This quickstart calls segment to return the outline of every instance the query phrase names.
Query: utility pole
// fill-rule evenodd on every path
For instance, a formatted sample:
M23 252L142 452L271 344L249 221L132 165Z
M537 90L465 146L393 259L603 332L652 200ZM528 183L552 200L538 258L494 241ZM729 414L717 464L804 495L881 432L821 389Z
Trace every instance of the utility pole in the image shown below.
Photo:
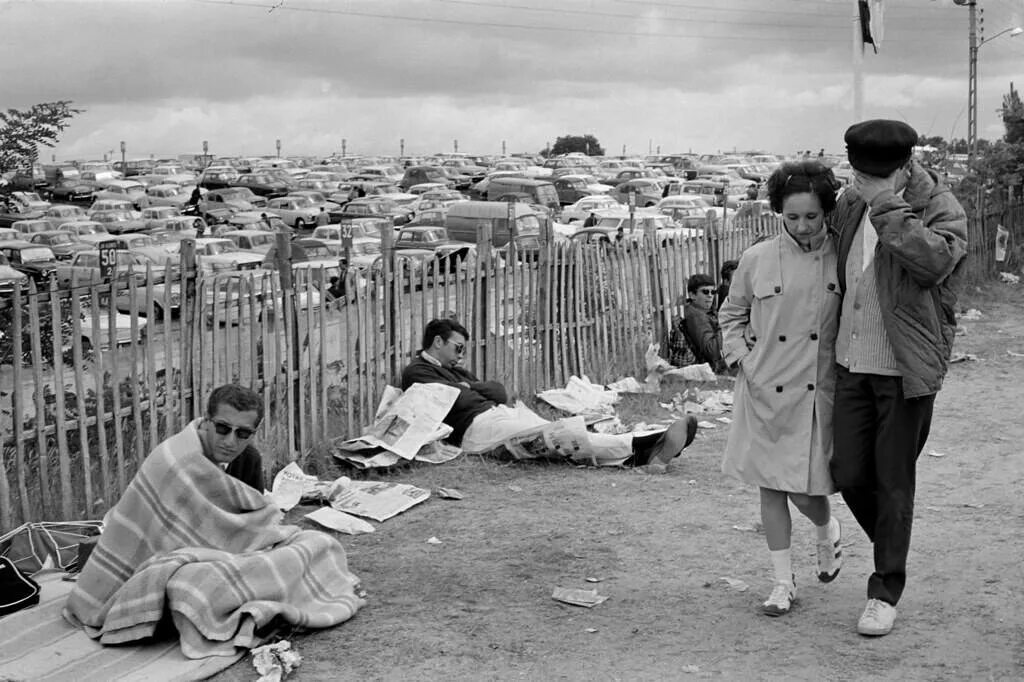
M969 87L968 116L968 143L969 165L973 165L977 152L977 60L978 48L976 0L969 0L967 4L969 12Z

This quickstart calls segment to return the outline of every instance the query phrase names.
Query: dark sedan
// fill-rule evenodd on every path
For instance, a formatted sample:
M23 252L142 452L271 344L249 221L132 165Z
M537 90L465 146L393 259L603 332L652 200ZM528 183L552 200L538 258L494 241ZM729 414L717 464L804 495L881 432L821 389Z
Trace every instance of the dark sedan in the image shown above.
M11 267L29 277L41 286L46 284L57 273L57 260L53 251L47 246L21 241L6 241L0 243L0 253L6 257Z
M255 194L269 198L286 196L288 192L288 187L286 183L276 179L272 175L261 173L252 173L240 176L237 180L232 183L232 186L245 187L252 191Z
M98 186L92 183L81 181L72 181L57 186L51 187L45 190L45 194L51 201L85 205L90 204L93 200L93 194L97 190Z

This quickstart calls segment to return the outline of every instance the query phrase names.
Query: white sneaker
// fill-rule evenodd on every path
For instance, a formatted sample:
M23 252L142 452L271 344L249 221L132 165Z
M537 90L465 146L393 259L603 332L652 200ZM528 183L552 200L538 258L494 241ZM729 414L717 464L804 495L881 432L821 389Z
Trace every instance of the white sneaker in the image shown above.
M796 590L795 583L777 581L768 599L762 605L763 614L775 617L787 614L791 609L796 600Z
M842 565L842 552L841 548L842 530L839 520L833 517L835 524L835 536L830 540L817 543L817 576L820 581L826 583L833 581L837 577Z
M892 630L897 613L896 607L877 599L869 599L865 609L858 622L857 629L860 635L871 636L884 636Z

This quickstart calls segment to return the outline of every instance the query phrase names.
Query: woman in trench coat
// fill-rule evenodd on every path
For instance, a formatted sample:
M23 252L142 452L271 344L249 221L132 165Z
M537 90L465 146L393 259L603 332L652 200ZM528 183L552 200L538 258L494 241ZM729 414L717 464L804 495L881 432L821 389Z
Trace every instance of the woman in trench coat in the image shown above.
M776 581L762 612L776 617L789 612L796 599L795 579L790 560L791 519L789 501L817 527L818 580L829 582L837 576L841 563L841 528L832 515L827 495L835 491L828 469L831 455L834 387L834 350L841 297L837 277L836 256L824 217L835 207L837 184L830 170L816 161L785 163L768 178L767 187L772 210L783 215L784 232L745 251L733 276L728 298L719 311L725 361L738 370L734 398L734 416L723 461L723 472L759 487L762 518Z

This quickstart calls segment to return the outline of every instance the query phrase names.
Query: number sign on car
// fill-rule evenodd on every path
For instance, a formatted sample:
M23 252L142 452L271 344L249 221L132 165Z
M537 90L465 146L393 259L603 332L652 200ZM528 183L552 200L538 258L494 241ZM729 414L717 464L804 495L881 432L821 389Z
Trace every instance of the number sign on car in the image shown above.
M103 280L110 280L115 275L118 259L118 254L117 241L111 240L107 240L99 243L99 257L100 273Z

